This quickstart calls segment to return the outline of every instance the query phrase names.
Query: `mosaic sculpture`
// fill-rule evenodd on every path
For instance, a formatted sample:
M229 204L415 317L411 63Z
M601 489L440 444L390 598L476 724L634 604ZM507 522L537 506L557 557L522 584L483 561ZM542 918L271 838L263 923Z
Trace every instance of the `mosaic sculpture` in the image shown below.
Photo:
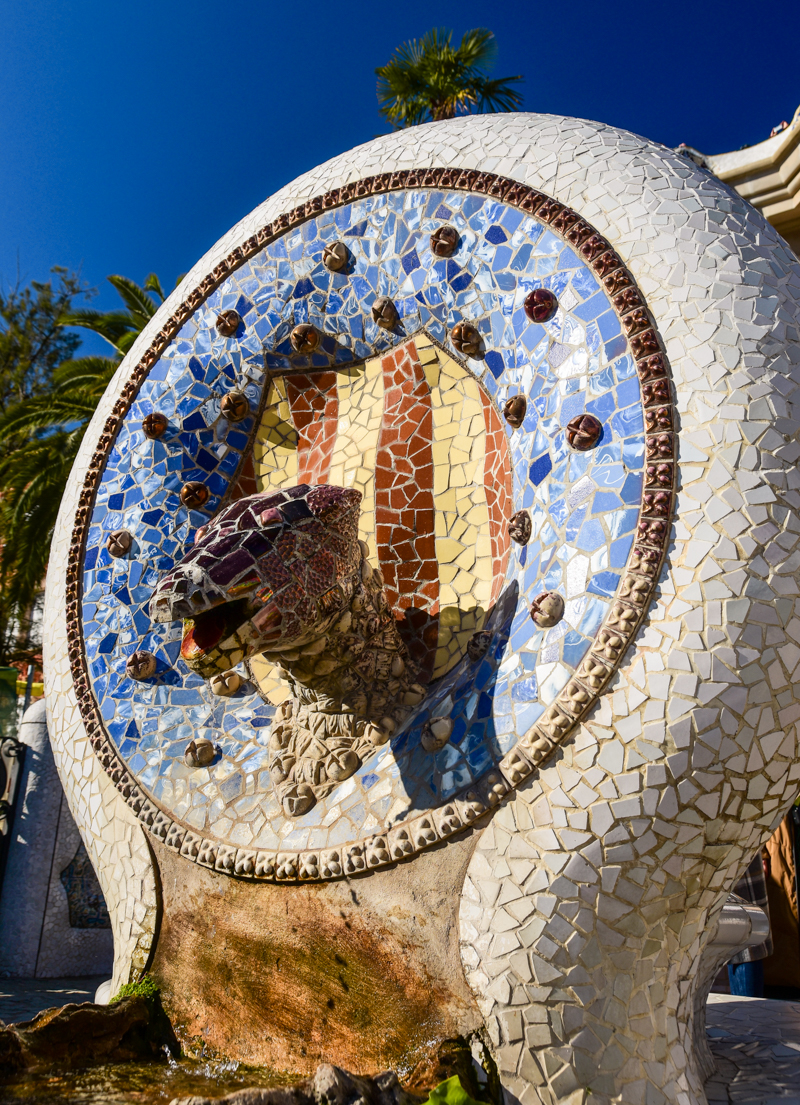
M56 751L110 903L119 979L149 962L167 978L188 931L177 883L194 903L226 897L232 911L290 913L310 939L324 907L346 919L333 944L359 923L382 935L413 910L404 867L438 883L441 902L425 917L434 951L459 927L461 965L429 960L407 927L407 958L442 987L440 1034L484 1034L507 1090L522 1101L702 1101L703 1059L692 1042L710 972L701 965L730 886L798 789L795 674L800 658L797 382L800 267L762 218L697 165L631 135L575 120L517 116L455 120L379 139L295 181L242 223L187 277L127 357L88 434L65 501L51 563L47 686ZM302 1009L304 1039L348 1039L332 996L323 1013ZM155 861L165 894L158 949L151 947L158 902ZM277 1063L289 1052L247 1053L239 1041L239 1057ZM215 995L216 1029L223 1033L226 995ZM373 904L346 917L346 893ZM110 873L122 863L131 874L122 891ZM136 820L148 831L155 862L136 835Z

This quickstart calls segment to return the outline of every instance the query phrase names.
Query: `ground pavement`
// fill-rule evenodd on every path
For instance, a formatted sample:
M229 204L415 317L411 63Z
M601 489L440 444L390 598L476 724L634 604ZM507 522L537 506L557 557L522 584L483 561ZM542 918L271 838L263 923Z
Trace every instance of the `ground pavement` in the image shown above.
M766 1105L775 1101L800 1103L800 1002L735 997L711 993L707 1008L707 1025L711 1048L717 1063L717 1072L705 1086L709 1105L728 1102L738 1105Z

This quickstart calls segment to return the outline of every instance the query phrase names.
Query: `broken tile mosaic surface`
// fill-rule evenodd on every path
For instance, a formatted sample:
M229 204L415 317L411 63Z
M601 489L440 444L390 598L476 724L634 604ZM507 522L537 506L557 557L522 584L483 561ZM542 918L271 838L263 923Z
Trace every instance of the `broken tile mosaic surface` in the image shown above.
M294 205L372 173L457 164L505 174L574 207L611 241L644 291L670 358L682 431L677 458L681 488L670 550L645 627L590 719L526 787L516 791L478 841L460 905L462 962L485 1022L503 1086L519 1099L565 1100L590 1082L593 1093L626 1100L705 1101L694 1053L693 1007L702 997L702 962L719 908L738 875L794 798L798 784L800 621L797 578L800 489L797 401L800 276L796 258L756 210L685 157L636 136L584 120L517 114L468 117L393 133L317 167L274 195L211 248L133 346L130 369L174 309L236 246ZM103 398L69 483L51 554L44 646L51 737L68 798L100 876L114 926L116 985L145 967L157 922L157 883L142 827L91 749L78 711L65 624L64 582L76 510L92 452L125 382L124 372ZM297 453L287 438L283 455L287 485L296 482ZM347 373L358 406L355 369L336 372L340 389ZM365 388L380 390L380 359ZM379 429L372 414L363 424L374 441ZM339 810L330 809L325 824L335 828ZM383 775L369 789L395 785ZM341 411L333 464L342 441ZM363 784L349 780L350 797Z
M89 673L108 730L133 773L154 798L185 824L240 846L304 848L341 844L438 804L488 771L530 727L578 666L614 595L631 546L641 498L644 432L639 385L616 314L590 270L564 242L537 220L484 196L419 189L373 197L322 214L265 248L221 285L168 347L142 387L109 457L94 511L85 560L83 617ZM392 387L385 370L364 368L417 334L421 401L432 412L427 453L436 474L431 483L435 559L420 586L439 590L430 613L457 612L439 621L435 668L446 671L406 729L309 814L288 824L268 782L267 743L279 687L267 702L251 681L229 699L217 698L179 659L181 626L156 626L147 614L150 593L226 496L254 431L256 472L262 486L328 479L363 490L367 536L387 579L391 547L379 534L380 485L374 480ZM464 319L478 327L487 353L463 366L423 335L449 350L449 330ZM543 632L528 617L529 602L542 590L557 590L566 602L564 620ZM582 454L569 449L564 428L581 413L594 414L604 426L598 446ZM418 744L424 721L443 713L457 721L451 742L432 758ZM528 320L523 299L534 287L547 287L559 297L559 312L543 326ZM509 545L504 526L498 529L498 497L506 514L528 508L534 523L528 546ZM464 656L465 635L480 627L495 600L492 649L477 663ZM160 661L154 681L136 684L125 675L125 660L137 647L153 651ZM218 744L223 754L210 769L190 769L182 759L187 743L202 736ZM430 252L429 236L443 221L457 227L461 242L452 258L438 258ZM233 425L220 416L220 400L233 388L246 393L252 414ZM289 335L300 322L311 322L323 336L315 353L295 353ZM394 333L374 324L370 307L377 296L390 296L400 320ZM330 272L321 261L326 243L345 240L352 260L345 272ZM200 511L181 506L178 491L189 480L203 481L212 495ZM524 424L513 431L496 413L516 393L529 400ZM129 557L113 559L104 548L107 535L122 527L134 534ZM225 339L214 326L219 311L233 307L244 321L236 336ZM154 409L168 416L168 430L159 440L146 438L141 420ZM510 467L511 500L494 486L504 462ZM356 429L364 388L369 412L362 431ZM472 558L467 570L452 572L469 544Z

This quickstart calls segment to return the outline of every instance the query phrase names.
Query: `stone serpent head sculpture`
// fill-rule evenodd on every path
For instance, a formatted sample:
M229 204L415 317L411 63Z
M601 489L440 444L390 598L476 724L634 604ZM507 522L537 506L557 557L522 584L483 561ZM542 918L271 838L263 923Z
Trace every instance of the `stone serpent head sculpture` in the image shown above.
M270 773L287 814L296 817L310 810L318 798L359 768L363 754L386 742L425 693L400 637L384 595L382 581L366 560L367 546L357 538L361 492L327 485L299 485L284 491L253 495L236 501L198 531L191 551L159 582L150 605L155 621L184 620L181 655L190 669L207 680L260 653L281 667L294 696L281 706L282 717L270 736Z

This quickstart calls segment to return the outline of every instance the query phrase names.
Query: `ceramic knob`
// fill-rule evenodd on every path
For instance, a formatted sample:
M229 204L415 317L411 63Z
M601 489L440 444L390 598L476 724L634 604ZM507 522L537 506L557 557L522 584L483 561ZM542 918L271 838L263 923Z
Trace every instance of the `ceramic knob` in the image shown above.
M565 606L564 600L561 595L556 592L546 592L539 595L534 599L530 609L531 616L537 626L541 628L549 628L557 624L563 618Z
M209 686L213 694L223 697L228 697L234 694L238 690L242 683L241 676L234 669L212 676L209 682Z
M320 339L319 333L313 325L308 323L303 323L294 327L290 336L290 340L293 348L296 352L308 354L312 352L318 347Z
M507 399L504 405L503 414L505 419L510 426L515 429L519 429L522 425L524 421L527 409L527 400L525 396L521 395L515 395Z
M524 308L526 314L530 320L541 324L550 321L558 311L558 300L553 292L545 288L536 288L525 297Z
M509 535L513 541L521 545L525 545L529 542L532 532L532 524L530 516L527 510L523 510L516 513L510 518L508 526Z
M106 548L111 556L115 558L120 558L126 555L132 547L133 539L131 533L123 529L119 529L109 534L106 540Z
M126 665L126 671L129 677L137 681L141 681L150 678L155 674L157 662L156 657L153 653L143 650L138 650L131 655L127 660Z
M210 495L209 489L202 483L198 481L188 481L181 487L180 496L181 503L191 509L198 509L203 506L208 499Z
M187 765L192 767L205 766L209 765L214 759L216 755L216 749L212 742L204 738L199 738L190 742L184 754L184 759Z
M349 252L344 242L336 241L325 246L323 253L323 263L329 271L339 272L345 267L349 259Z
M242 321L241 317L237 311L233 309L229 309L220 313L217 317L215 324L218 333L223 337L231 337L235 335Z
M242 391L235 390L226 394L223 398L220 405L220 413L230 422L235 423L244 419L250 412L250 405L246 395Z
M397 326L399 320L397 310L395 304L389 297L382 296L375 299L372 308L372 317L374 322L380 327L384 329L391 330Z
M159 412L150 412L142 421L142 429L146 437L155 440L161 438L168 428L168 421L165 415Z
M467 645L467 654L470 660L474 662L480 660L487 652L490 644L492 635L487 631L481 631L474 633Z
M466 322L460 322L455 325L450 332L450 339L457 351L467 357L475 358L480 356L483 344L481 334L474 325Z
M440 227L431 234L430 240L431 251L437 256L442 257L450 257L456 250L459 240L459 234L455 227L449 225L445 225Z
M597 418L589 414L583 414L571 419L566 428L566 438L569 445L577 451L587 451L597 443L602 435L602 425Z

